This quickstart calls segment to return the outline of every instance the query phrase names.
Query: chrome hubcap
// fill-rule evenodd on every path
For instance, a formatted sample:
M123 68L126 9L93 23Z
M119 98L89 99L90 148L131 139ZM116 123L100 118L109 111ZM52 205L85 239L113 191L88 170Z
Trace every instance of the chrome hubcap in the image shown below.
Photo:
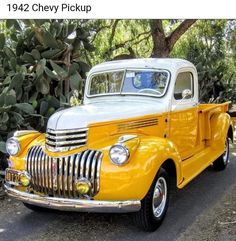
M228 142L229 144L228 140L226 140L225 145L225 150L223 154L223 161L225 165L228 163L228 158L229 160L228 156L229 158L229 149Z
M153 211L154 216L157 218L161 216L164 210L166 205L167 195L167 185L166 181L163 177L159 177L156 183L154 190L152 203Z

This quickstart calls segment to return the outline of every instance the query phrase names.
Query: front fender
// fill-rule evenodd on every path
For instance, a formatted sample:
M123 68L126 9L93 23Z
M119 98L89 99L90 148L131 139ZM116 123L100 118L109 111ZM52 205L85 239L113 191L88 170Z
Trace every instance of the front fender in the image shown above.
M158 170L165 161L169 159L173 160L175 164L177 173L177 183L182 182L181 160L176 148L172 142L166 139L162 138L142 136L141 138L139 135L139 144L135 152L131 155L128 163L122 166L117 166L110 161L108 154L110 148L105 148L103 151L104 155L101 167L100 180L100 191L94 198L98 200L140 200L144 198L148 191Z

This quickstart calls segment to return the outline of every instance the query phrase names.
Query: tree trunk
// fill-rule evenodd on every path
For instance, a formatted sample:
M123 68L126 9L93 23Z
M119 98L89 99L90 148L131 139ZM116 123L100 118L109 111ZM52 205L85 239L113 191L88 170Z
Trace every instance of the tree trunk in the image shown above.
M195 20L185 20L179 24L179 26L168 36L165 35L165 32L163 28L162 21L163 20L157 19L155 20L151 20L150 27L151 25L151 31L153 42L153 46L152 57L168 57L172 50L175 44L182 35L197 21Z

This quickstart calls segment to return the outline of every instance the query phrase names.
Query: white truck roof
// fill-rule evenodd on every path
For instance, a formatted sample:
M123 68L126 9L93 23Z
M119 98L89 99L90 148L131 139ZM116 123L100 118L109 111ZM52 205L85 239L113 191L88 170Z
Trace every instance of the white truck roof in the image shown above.
M133 59L121 60L105 62L94 66L91 70L90 73L97 72L99 72L107 70L124 69L129 68L155 68L171 70L176 70L182 68L190 67L195 68L193 64L187 60L174 58L141 58L139 59Z

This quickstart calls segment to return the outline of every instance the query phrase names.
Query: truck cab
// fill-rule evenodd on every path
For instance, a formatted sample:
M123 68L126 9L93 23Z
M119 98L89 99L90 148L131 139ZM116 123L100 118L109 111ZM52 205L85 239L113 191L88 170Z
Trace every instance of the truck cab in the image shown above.
M35 131L18 131L8 140L7 145L10 166L6 172L6 182L5 187L8 194L22 201L29 208L39 207L84 212L135 212L135 218L137 225L147 231L154 231L164 219L168 206L170 191L170 178L174 179L177 188L182 188L211 164L217 170L224 170L229 163L229 139L233 140L233 129L230 117L227 113L229 103L215 104L200 104L198 94L198 80L197 71L194 65L188 61L180 59L136 59L129 60L106 62L93 67L89 73L86 82L83 105L74 107L60 111L52 115L48 121L46 134Z

